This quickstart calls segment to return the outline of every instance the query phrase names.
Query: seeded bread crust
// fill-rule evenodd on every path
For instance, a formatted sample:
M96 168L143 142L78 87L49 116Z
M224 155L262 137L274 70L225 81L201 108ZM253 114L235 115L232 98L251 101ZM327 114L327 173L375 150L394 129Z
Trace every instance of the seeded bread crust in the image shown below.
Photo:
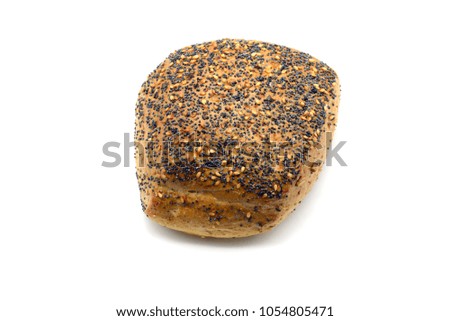
M340 90L337 74L322 62L305 53L282 46L256 41L224 39L186 47L171 54L148 78L142 86L137 102L135 136L137 174L143 210L148 217L169 228L204 237L232 238L254 235L269 230L281 222L307 194L316 180L321 169L336 125Z

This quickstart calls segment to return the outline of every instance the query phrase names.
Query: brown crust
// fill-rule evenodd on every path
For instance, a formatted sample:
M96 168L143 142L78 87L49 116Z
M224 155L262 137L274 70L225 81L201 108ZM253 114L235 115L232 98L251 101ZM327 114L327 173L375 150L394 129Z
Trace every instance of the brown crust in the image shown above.
M226 39L187 47L173 53L151 74L141 88L136 109L136 128L135 135L137 174L143 209L148 216L164 226L195 235L217 237L243 237L263 232L275 226L284 219L305 196L316 179L325 159L327 142L331 137L336 124L339 99L339 82L335 72L323 63L307 54L285 47L262 42Z

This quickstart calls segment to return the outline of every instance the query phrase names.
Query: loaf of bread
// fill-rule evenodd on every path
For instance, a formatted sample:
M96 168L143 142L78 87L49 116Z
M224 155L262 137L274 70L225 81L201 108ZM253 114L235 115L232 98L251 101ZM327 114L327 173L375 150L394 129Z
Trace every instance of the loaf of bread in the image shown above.
M152 72L140 90L136 108L135 140L137 176L143 210L147 216L162 225L179 231L204 237L229 238L250 236L270 230L284 219L306 195L316 180L325 160L327 149L336 125L340 90L337 74L324 63L305 53L279 45L256 41L224 39L190 46L174 52Z

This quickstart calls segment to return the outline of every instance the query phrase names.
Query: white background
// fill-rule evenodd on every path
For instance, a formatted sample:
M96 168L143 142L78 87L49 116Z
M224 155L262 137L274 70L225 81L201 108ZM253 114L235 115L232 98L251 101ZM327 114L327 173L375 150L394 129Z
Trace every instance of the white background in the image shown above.
M258 311L260 306L333 305L335 320L450 320L449 237L448 170L449 83L448 12L446 2L340 1L224 1L72 1L2 1L0 8L0 130L2 139L0 177L2 191L0 205L0 320L116 320L115 308L198 307L246 308ZM133 133L135 101L142 81L169 53L184 46L225 37L263 40L302 50L326 62L337 71L343 88L336 139L348 141L340 153L349 167L333 166L325 168L314 188L294 214L272 232L252 238L237 240L201 239L172 232L148 220L141 210L134 167L104 168L100 163L112 160L102 154L102 145L109 141L123 142L123 133Z

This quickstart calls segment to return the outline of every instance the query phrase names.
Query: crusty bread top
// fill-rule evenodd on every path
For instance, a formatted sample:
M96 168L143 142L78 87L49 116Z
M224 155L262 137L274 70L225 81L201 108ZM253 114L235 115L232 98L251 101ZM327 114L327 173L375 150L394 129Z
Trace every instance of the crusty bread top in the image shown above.
M305 53L282 46L256 41L224 39L186 47L173 53L149 75L148 79L142 86L137 103L135 141L146 153L138 153L138 178L141 191L151 190L157 196L157 185L171 182L181 184L194 181L196 185L209 190L217 190L255 195L262 198L281 198L284 189L300 179L302 166L308 159L308 152L324 133L324 123L334 123L334 117L328 113L338 94L338 80L335 72L322 62Z

